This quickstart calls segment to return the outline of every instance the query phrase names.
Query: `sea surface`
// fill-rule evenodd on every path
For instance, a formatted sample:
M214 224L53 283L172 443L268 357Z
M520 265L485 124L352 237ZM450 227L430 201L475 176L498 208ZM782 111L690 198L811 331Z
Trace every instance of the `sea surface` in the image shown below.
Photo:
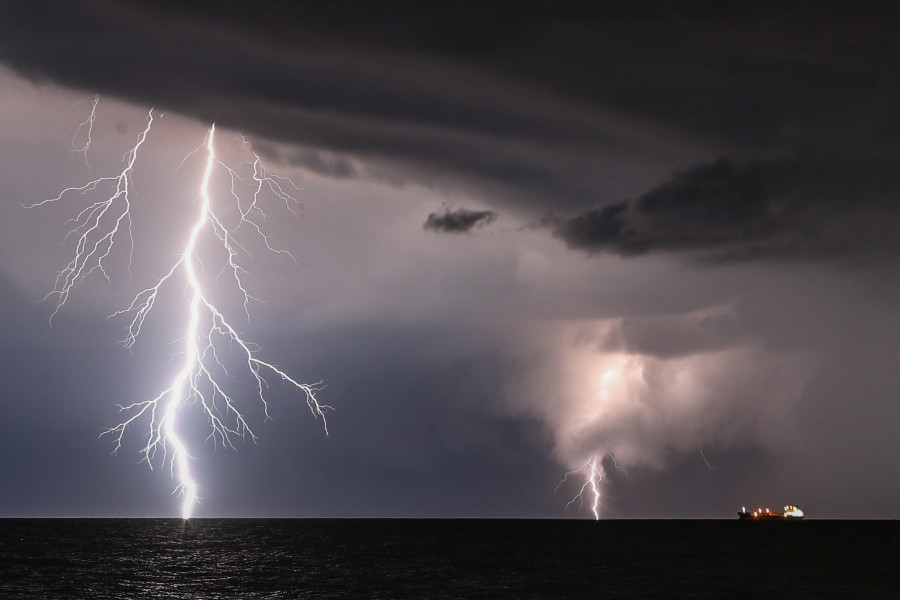
M1 519L0 524L0 597L4 600L55 598L103 599L408 598L438 599L455 598L900 598L900 521L807 521L791 523L743 523L736 520L660 520L580 521L571 520L197 519L186 522L176 519Z

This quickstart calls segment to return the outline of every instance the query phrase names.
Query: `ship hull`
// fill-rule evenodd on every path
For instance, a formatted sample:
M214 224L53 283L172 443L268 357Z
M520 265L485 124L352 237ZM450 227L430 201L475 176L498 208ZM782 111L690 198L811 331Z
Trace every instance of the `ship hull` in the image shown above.
M768 508L759 508L749 512L744 506L738 513L739 520L754 521L798 521L804 518L804 513L799 507L789 504L784 507L783 512L778 512L772 511Z
M800 521L805 517L788 516L778 513L771 513L756 515L754 517L753 513L737 512L740 521L768 522Z

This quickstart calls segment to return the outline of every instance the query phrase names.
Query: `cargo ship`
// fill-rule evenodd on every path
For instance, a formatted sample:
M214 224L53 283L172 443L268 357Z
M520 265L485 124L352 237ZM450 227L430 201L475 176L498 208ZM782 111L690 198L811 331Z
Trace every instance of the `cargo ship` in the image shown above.
M802 520L805 516L804 512L796 506L792 505L787 505L782 512L776 512L772 511L768 508L757 508L756 510L748 512L744 506L738 514L739 520L760 521L785 521Z

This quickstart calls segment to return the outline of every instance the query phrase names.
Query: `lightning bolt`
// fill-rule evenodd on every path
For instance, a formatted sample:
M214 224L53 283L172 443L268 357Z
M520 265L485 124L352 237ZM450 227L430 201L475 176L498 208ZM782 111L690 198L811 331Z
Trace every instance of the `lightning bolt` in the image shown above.
M625 469L619 465L613 453L610 451L606 453L612 462L615 469L622 472L627 480L632 481L630 477Z
M596 457L592 457L587 460L583 466L567 473L557 486L556 491L564 484L565 484L570 476L581 475L584 477L584 482L579 491L566 505L566 511L574 502L579 502L579 510L584 506L584 493L590 490L591 497L591 510L594 516L595 520L599 520L599 507L601 495L599 485L603 475L602 466Z
M700 451L700 455L708 470L709 477L711 478L714 470L714 468L709 461L705 455L702 446L700 446L699 451Z
M95 94L90 98L91 104L91 108L89 116L77 126L74 133L71 141L72 149L72 153L78 153L82 154L85 165L90 173L92 169L87 157L87 153L93 141L93 129L96 118L97 109L100 99L100 94ZM82 100L75 104L86 101Z
M129 255L128 266L130 270L134 244L132 233L131 208L131 195L133 191L133 170L140 150L146 140L154 120L153 110L150 109L144 130L139 134L136 144L122 157L126 167L117 175L97 178L81 186L65 188L58 196L29 205L22 205L29 209L62 201L64 197L75 194L86 195L110 187L109 195L102 194L100 199L91 203L67 222L73 225L64 240L77 235L74 257L57 275L53 290L45 296L44 301L55 297L56 305L50 317L51 322L58 312L66 303L72 290L84 279L95 271L99 271L109 283L111 279L104 265L115 245L117 239L124 228L129 241Z
M199 208L186 242L167 272L153 285L139 292L127 307L111 315L131 317L123 345L130 349L135 343L161 292L180 278L185 284L187 324L183 333L180 365L170 384L153 398L119 406L124 415L122 422L100 433L115 439L115 452L121 448L126 430L143 419L148 423L142 458L152 469L159 453L178 483L174 492L182 496L181 517L189 519L198 500L198 485L191 472L191 458L178 423L183 408L198 404L211 427L207 439L234 449L235 438L258 439L222 381L230 374L224 361L226 353L234 353L252 379L266 419L270 418L265 392L272 377L301 394L314 417L321 418L327 435L326 413L333 408L318 401L316 395L322 388L321 382L313 384L300 383L274 364L260 359L256 347L244 339L214 302L211 292L204 288L201 239L213 237L224 254L224 268L243 297L243 306L248 317L251 297L241 278L246 272L238 259L249 252L237 238L240 229L249 229L273 252L291 255L274 247L258 221L266 217L259 203L266 192L285 202L289 209L299 203L289 191L297 188L290 180L270 173L263 166L258 155L253 150L252 175L244 177L217 157L214 144L216 131L214 123L208 130L204 143L182 160L182 165L193 153L205 152L206 160L199 191ZM57 276L54 288L44 299L56 299L51 320L66 303L74 287L96 270L109 280L106 264L119 237L126 234L129 247L129 271L134 244L131 228L131 199L134 164L154 122L154 109L149 110L144 130L124 158L125 166L117 176L97 178L82 186L65 188L58 196L30 205L26 209L58 202L71 195L88 195L108 186L112 189L69 221L74 224L66 239L77 235L74 257ZM218 167L230 179L230 194L238 209L237 224L229 228L216 212L210 189L213 176ZM238 191L239 184L252 182L253 192L248 202ZM96 107L95 101L90 116L81 127L92 125ZM242 136L245 147L251 148Z

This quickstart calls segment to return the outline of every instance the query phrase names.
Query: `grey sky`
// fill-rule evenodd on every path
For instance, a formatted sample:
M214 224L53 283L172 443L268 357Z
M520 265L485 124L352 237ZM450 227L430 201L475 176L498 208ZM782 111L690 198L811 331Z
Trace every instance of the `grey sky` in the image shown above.
M596 2L459 4L436 10L412 2L362 9L339 2L314 10L286 4L134 2L13 2L1 24L0 298L8 309L0 324L5 392L0 411L0 465L5 478L0 515L153 515L174 513L168 470L137 465L138 430L116 457L98 433L117 422L116 406L156 394L172 368L169 324L179 319L177 292L165 301L152 328L131 354L117 347L125 324L106 318L162 272L186 235L185 209L195 202L197 163L179 164L216 121L224 151L236 157L242 132L275 172L295 178L304 210L297 217L270 201L267 232L298 261L255 251L249 284L260 299L241 328L268 358L303 380L327 382L321 399L336 408L327 438L299 399L275 390L271 421L256 427L261 441L226 452L207 445L196 449L202 501L197 515L586 517L567 505L578 484L553 491L561 477L593 456L604 457L604 517L730 517L740 505L796 503L816 517L896 517L898 392L898 207L898 11L891 3L871 4ZM70 153L73 130L88 115L92 93L102 94L90 160L95 175L117 169L153 105L160 117L135 172L135 252L130 276L122 254L114 258L110 284L100 276L84 281L49 328L51 305L38 303L73 250L61 242L78 200L28 211L21 207L89 179L82 156Z

